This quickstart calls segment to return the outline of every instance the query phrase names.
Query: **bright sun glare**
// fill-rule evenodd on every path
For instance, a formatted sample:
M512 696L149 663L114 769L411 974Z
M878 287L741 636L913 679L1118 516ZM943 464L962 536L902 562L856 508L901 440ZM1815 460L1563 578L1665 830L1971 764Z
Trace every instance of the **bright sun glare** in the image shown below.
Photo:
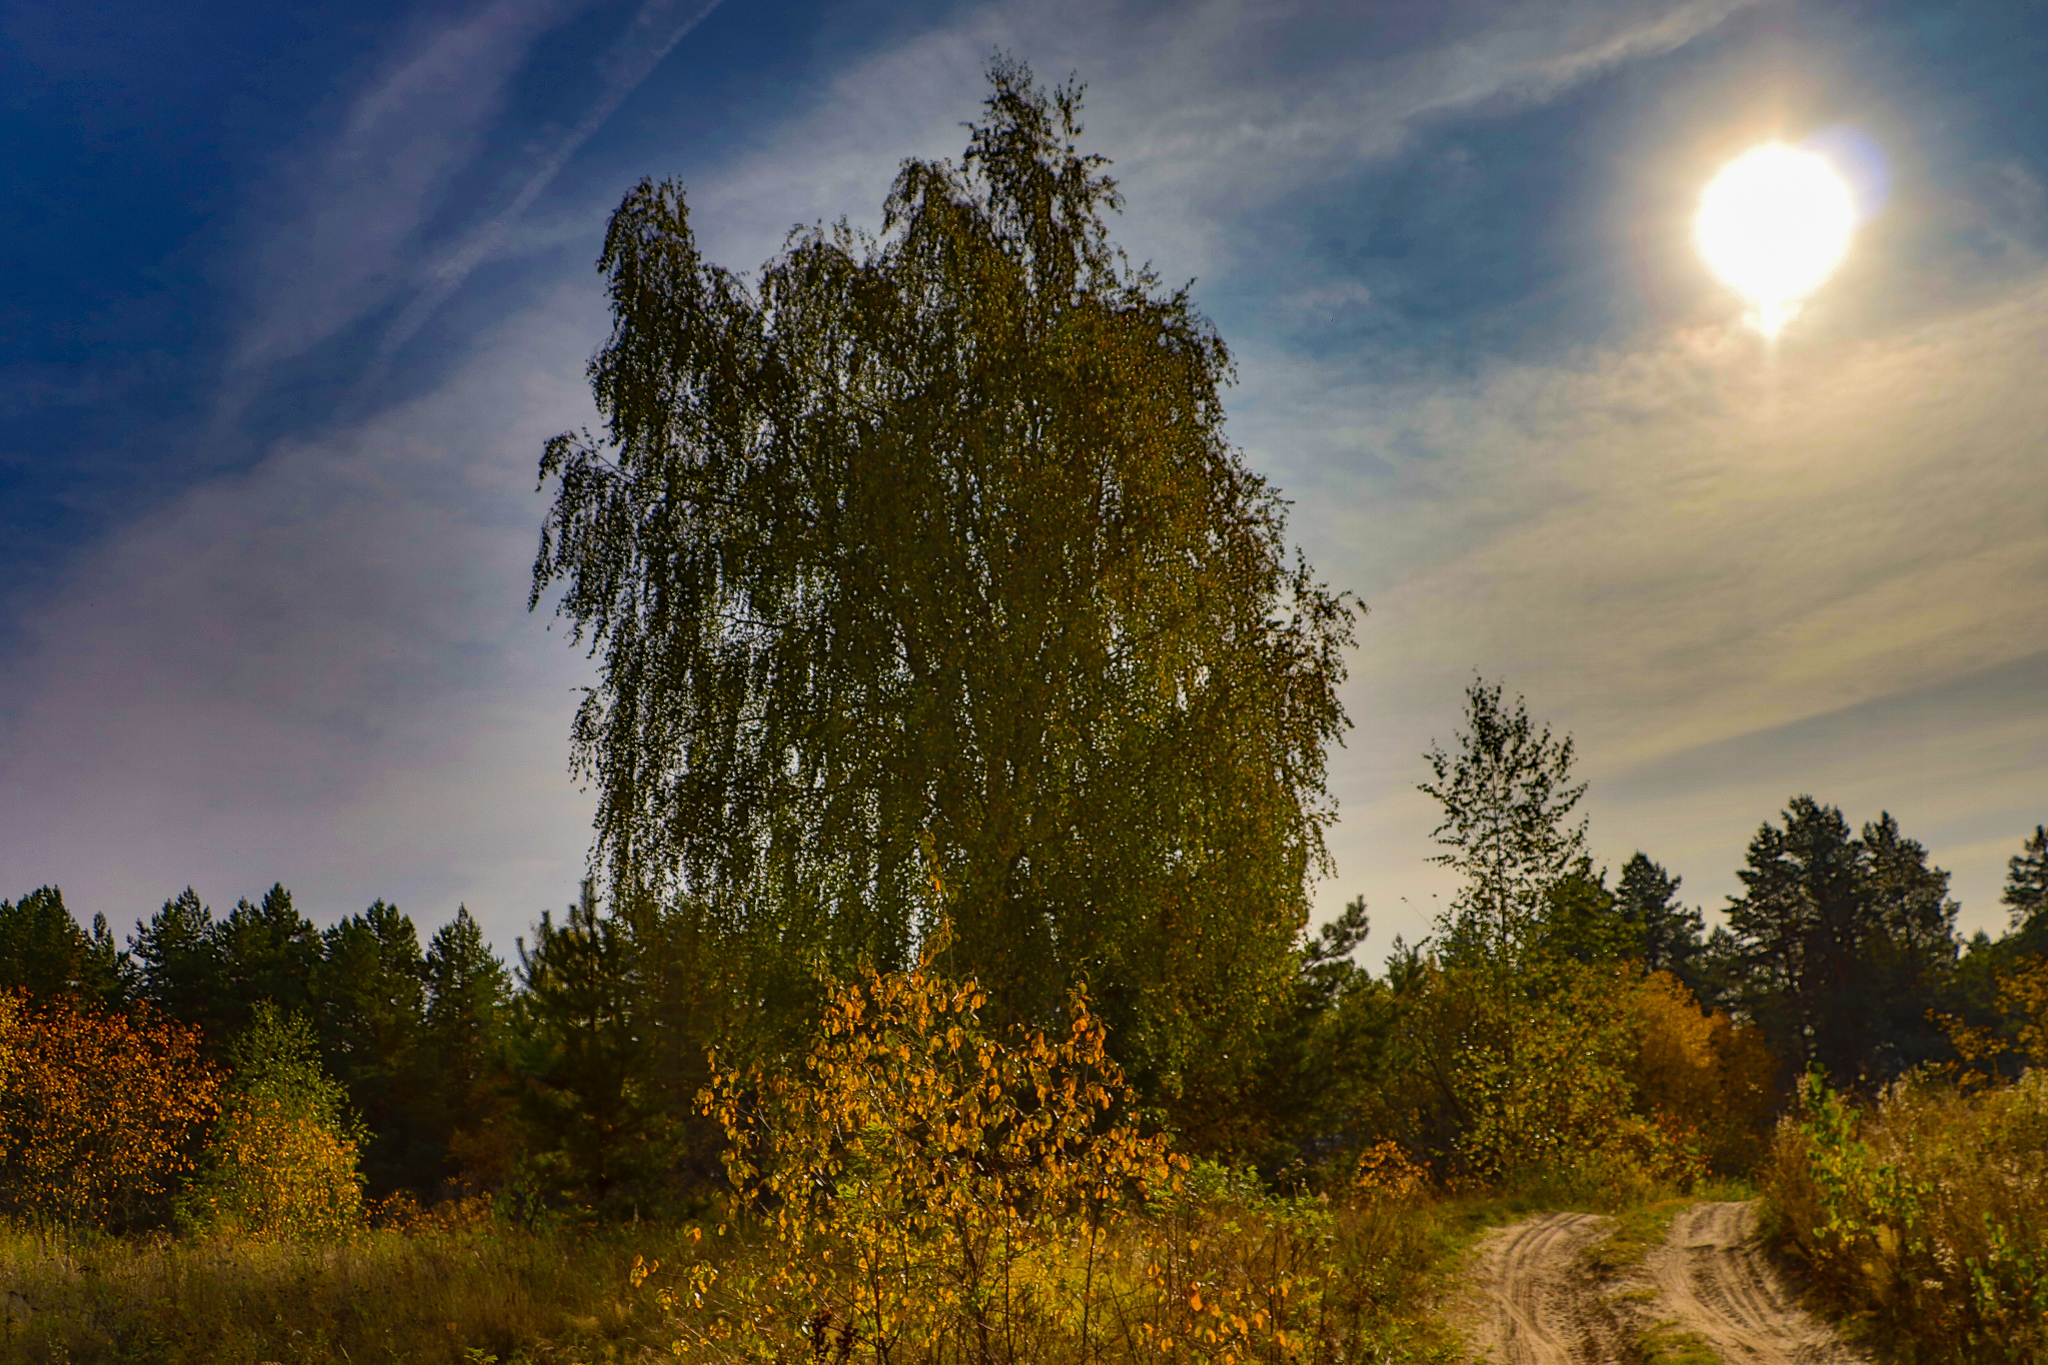
M1735 158L1720 170L1703 190L1694 229L1699 248L1711 271L1755 307L1748 320L1768 338L1773 337L1835 270L1847 250L1854 225L1854 206L1848 186L1821 157L1771 142Z

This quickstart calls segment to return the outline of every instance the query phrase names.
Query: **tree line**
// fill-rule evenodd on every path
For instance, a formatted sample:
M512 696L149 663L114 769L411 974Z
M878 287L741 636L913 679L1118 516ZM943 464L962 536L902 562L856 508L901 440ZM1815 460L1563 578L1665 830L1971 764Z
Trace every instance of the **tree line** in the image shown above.
M1490 829L1450 834L1449 856L1469 865L1466 889L1422 944L1396 946L1385 971L1374 975L1353 961L1370 923L1363 898L1292 947L1286 989L1263 1018L1229 1092L1171 1093L1155 1078L1143 1097L1193 1149L1277 1168L1391 1137L1420 1159L1460 1164L1472 1125L1487 1122L1455 1055L1494 1038L1505 1083L1559 1064L1540 1052L1561 1008L1597 1013L1617 990L1666 981L1654 1001L1730 1064L1745 1033L1762 1088L1744 1123L1761 1124L1803 1072L1817 1067L1838 1087L1871 1091L1919 1066L1962 1062L1948 1036L1956 1022L2017 1037L2030 1021L1999 1003L1999 980L2048 950L2048 828L2037 827L2008 865L2009 932L1960 940L1944 874L1886 813L1854 831L1838 809L1801 795L1752 839L1725 925L1705 934L1702 910L1679 903L1679 879L1638 851L1614 882L1586 854L1584 826L1495 793ZM493 954L466 907L422 944L412 919L383 900L318 930L280 885L217 916L187 889L116 943L102 915L83 929L52 886L0 904L0 990L116 1012L135 1010L194 1028L201 1056L226 1064L263 1010L301 1017L363 1130L362 1169L372 1196L406 1190L425 1200L510 1185L555 1203L636 1208L686 1204L718 1183L716 1137L696 1108L712 1043L736 1044L733 964L697 914L600 908L591 889L559 919L544 914L510 967ZM1471 732L1441 766L1509 792L1547 765L1552 807L1576 801L1568 750L1483 684L1467 697ZM1449 823L1487 804L1440 782ZM1724 1088L1690 1104L1695 1120L1731 1103ZM1642 1023L1624 1043L1640 1090ZM1571 1084L1597 1091L1598 1080L1565 1068ZM1533 874L1519 899L1501 893Z

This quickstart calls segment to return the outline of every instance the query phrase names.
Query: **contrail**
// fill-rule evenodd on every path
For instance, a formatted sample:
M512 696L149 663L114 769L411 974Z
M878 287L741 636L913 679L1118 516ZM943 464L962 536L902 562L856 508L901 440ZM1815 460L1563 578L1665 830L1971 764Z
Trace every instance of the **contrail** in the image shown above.
M358 397L382 379L395 353L412 339L473 269L502 246L517 221L575 153L596 132L682 38L717 8L721 0L691 5L679 22L673 14L689 0L646 0L628 28L598 63L606 81L602 92L575 126L559 137L513 199L431 272L425 285L385 332L369 368L354 389Z

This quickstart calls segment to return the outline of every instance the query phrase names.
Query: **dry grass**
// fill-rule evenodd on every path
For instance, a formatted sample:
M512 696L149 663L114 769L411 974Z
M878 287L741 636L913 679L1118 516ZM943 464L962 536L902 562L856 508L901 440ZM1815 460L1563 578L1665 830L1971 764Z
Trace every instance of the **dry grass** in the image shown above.
M0 1362L246 1362L438 1365L546 1365L723 1356L700 1335L703 1313L676 1292L707 1261L742 1279L760 1248L653 1225L529 1232L486 1224L467 1228L369 1232L331 1243L0 1232L0 1283L6 1286ZM1258 1303L1293 1329L1275 1360L1344 1362L1348 1365L1424 1365L1457 1359L1451 1340L1430 1319L1427 1304L1457 1242L1458 1211L1422 1196L1339 1204L1270 1198L1245 1177L1231 1177L1190 1199L1130 1220L1097 1255L1096 1317L1085 1342L1061 1331L1040 1335L1027 1355L1050 1363L1173 1358L1188 1362L1264 1359L1203 1338L1181 1294L1195 1288L1243 1313ZM634 1283L634 1258L662 1264L659 1274ZM1170 1331L1179 1339L1162 1353L1159 1339Z
M1912 1365L1981 1365L2048 1360L2048 1070L2036 1069L2012 1085L1970 1094L1927 1079L1903 1082L1887 1091L1873 1111L1859 1113L1826 1092L1810 1094L1803 1114L1782 1124L1764 1177L1767 1208L1780 1241L1809 1267L1819 1287L1880 1356Z
M0 1283L6 1284L0 1362L330 1362L471 1365L484 1360L545 1362L617 1358L665 1341L652 1293L629 1286L627 1273L636 1250L661 1254L679 1237L645 1227L592 1235L566 1231L533 1234L495 1226L450 1232L370 1232L329 1244L219 1239L124 1238L11 1231L0 1235Z

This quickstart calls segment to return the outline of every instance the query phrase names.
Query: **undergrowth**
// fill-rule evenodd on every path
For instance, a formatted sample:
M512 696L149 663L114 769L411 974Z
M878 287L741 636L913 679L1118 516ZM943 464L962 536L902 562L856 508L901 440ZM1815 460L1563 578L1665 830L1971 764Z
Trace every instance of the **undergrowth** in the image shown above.
M1916 1077L1889 1087L1872 1110L1860 1110L1812 1078L1802 1088L1802 1110L1781 1123L1764 1183L1770 1226L1782 1245L1807 1266L1817 1287L1873 1349L1902 1365L1985 1365L2048 1360L2048 1092L2048 1071L2034 1069L2016 1083L1970 1094L1949 1083Z
M11 1365L153 1362L181 1365L220 1361L433 1365L576 1365L588 1362L739 1358L709 1348L703 1333L717 1307L689 1302L690 1285L712 1269L728 1282L759 1275L763 1245L739 1229L639 1226L529 1230L492 1223L454 1230L372 1231L324 1242L0 1230L0 1362ZM1181 1321L1197 1328L1253 1291L1304 1305L1290 1318L1305 1329L1285 1359L1431 1365L1459 1360L1454 1342L1429 1316L1438 1276L1456 1249L1462 1213L1424 1198L1397 1204L1271 1196L1244 1173L1197 1166L1194 1192L1182 1204L1130 1221L1098 1256L1126 1267L1125 1288L1152 1265L1172 1275ZM1104 1294L1085 1355L1075 1339L1044 1341L1034 1358L1053 1363L1141 1355L1133 1306ZM1195 1333L1154 1353L1163 1359L1224 1361L1233 1354Z

